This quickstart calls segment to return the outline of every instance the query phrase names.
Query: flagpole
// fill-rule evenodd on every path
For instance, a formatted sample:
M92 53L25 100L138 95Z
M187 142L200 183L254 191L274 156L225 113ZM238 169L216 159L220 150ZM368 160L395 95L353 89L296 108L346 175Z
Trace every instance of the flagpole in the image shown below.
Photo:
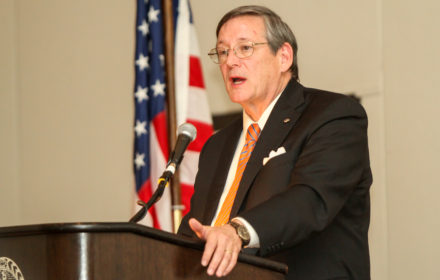
M177 123L176 116L175 78L174 73L174 32L173 9L172 0L163 0L164 27L165 37L165 61L167 92L168 118L169 138L169 144L170 150L175 146L176 140ZM182 219L181 200L181 190L180 185L179 172L176 172L171 184L172 207L173 227L173 231L176 233Z

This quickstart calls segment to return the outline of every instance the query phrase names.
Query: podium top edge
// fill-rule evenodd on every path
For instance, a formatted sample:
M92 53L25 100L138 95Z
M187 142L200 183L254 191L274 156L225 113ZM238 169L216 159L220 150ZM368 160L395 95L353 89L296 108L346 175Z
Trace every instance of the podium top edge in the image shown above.
M77 223L57 223L39 224L15 226L0 227L0 238L37 235L52 234L66 234L71 233L75 234L84 233L132 233L187 247L198 250L203 251L204 245L202 241L164 231L138 224L126 222L79 222ZM285 274L287 274L288 269L286 264L281 263L260 257L247 254L240 253L238 260L241 262L262 267Z

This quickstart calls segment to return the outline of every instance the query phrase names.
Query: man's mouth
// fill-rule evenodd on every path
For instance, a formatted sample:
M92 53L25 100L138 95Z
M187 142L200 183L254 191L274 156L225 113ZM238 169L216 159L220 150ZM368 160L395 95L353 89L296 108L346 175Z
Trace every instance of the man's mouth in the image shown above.
M234 85L239 85L245 82L246 79L242 77L231 77L231 80Z

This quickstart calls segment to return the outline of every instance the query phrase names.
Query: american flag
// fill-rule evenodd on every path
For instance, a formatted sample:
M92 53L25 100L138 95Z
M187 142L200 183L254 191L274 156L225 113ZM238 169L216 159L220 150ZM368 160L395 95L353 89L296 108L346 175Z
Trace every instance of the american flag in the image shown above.
M137 0L137 23L136 30L135 85L134 93L135 103L135 120L134 167L137 198L147 202L156 188L156 183L166 166L169 153L168 144L165 89L164 44L164 35L162 4L162 0ZM193 191L193 185L197 168L198 157L203 145L212 133L212 123L206 96L194 27L188 0L174 0L176 40L175 52L176 102L177 125L187 122L194 124L198 132L196 140L190 144L180 167L180 173L183 213L187 213L189 209L189 201ZM167 231L172 231L171 198L170 191L167 187L162 197L150 210L143 223Z

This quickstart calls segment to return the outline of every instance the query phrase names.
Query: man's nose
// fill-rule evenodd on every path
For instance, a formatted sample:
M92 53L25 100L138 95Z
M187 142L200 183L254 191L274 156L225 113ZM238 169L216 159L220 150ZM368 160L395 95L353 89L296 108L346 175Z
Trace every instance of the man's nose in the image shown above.
M227 56L226 61L225 63L229 66L231 67L237 65L239 65L240 60L241 59L237 57L235 51L232 49L230 49Z

